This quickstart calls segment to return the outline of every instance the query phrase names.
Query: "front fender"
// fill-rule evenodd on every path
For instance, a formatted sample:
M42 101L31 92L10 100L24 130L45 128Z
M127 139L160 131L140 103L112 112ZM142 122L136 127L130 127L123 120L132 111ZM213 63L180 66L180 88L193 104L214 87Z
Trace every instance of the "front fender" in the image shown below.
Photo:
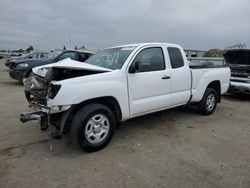
M54 105L73 105L78 104L91 99L110 96L108 97L114 97L118 102L120 106L122 114L122 117L128 117L129 113L128 98L126 83L124 83L120 81L113 80L109 80L107 81L91 81L83 83L81 82L75 82L64 84L62 83L59 91L55 98L52 100L48 100L47 105L50 107Z

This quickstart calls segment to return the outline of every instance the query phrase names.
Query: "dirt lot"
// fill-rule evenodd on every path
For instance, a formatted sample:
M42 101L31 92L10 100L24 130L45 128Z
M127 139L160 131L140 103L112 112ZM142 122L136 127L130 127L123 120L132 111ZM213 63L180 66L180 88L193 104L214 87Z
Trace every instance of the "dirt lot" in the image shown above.
M1 96L0 107L0 187L116 187L235 187L250 187L250 99L241 99L231 96L225 96L213 115L209 116L200 116L191 109L181 108L173 109L134 119L122 124L122 128L117 130L111 143L101 151L89 154L71 146L67 135L61 140L50 139L47 132L41 132L34 121L23 125L19 122L19 112L30 111L23 94L23 86L8 77L8 73L1 60L0 65L0 90Z

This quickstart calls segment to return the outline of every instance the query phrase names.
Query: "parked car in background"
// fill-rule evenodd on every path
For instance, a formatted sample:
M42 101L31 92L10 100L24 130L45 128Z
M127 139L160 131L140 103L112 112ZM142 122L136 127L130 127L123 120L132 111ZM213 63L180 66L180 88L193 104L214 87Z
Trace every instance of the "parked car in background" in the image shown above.
M230 67L231 71L231 77L230 84L228 92L230 93L239 94L245 94L249 95L250 93L250 49L233 49L229 50L224 53L224 57L228 66Z
M19 82L23 83L23 78L29 76L32 72L32 68L39 66L45 65L57 62L66 58L70 58L77 61L83 62L90 57L93 53L89 51L68 50L67 50L65 51L59 51L53 52L47 55L47 58L43 59L31 59L23 61L18 61L11 64L9 72L9 76L14 79L19 81Z
M40 51L36 51L31 53L25 54L19 57L15 57L7 58L5 65L8 67L10 67L16 63L19 63L27 61L31 59L40 59L47 58L47 55L50 53L48 52Z
M112 138L117 123L142 115L187 104L196 104L198 108L198 112L204 115L208 115L213 113L217 105L221 100L221 94L225 93L229 87L230 73L230 68L223 66L211 66L204 67L200 66L190 67L184 51L179 45L164 43L144 43L142 44L135 44L113 47L99 52L88 59L85 63L81 64L75 61L68 59L52 65L44 76L42 69L47 66L33 68L34 76L38 79L32 79L25 83L26 89L35 88L47 88L47 95L44 101L40 102L34 102L33 105L40 106L41 110L29 113L22 113L20 119L23 122L39 119L41 130L47 130L48 125L54 125L57 131L52 134L55 138L61 138L63 133L70 132L73 142L79 143L81 147L87 151L96 151L106 146Z

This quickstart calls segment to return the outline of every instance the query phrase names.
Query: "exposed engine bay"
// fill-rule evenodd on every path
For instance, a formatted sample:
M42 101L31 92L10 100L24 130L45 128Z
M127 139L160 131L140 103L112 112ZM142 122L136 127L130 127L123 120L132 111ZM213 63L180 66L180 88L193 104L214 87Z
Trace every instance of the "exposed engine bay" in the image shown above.
M68 68L54 67L49 69L45 77L45 79L49 82L53 80L54 81L59 81L72 78L83 76L95 74L100 73L106 72L104 71L90 70L80 69L72 68Z
M88 70L76 68L49 67L47 70L45 77L40 76L36 74L33 75L24 79L23 81L25 88L24 92L27 99L29 103L35 103L43 105L46 105L46 98L48 95L48 91L53 90L49 88L53 85L49 83L52 81L59 81L73 78L83 76L101 73L107 72L108 71L98 70Z

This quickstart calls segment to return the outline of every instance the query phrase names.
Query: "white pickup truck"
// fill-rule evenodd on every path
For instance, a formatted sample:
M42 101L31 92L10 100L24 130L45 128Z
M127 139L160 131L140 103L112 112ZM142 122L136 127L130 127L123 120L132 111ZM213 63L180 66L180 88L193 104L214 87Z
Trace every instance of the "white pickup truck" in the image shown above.
M42 109L31 113L22 113L20 119L23 123L30 120L40 119L41 130L47 130L49 124L55 125L58 129L53 135L58 138L61 138L63 133L70 132L73 140L78 142L82 148L88 151L96 151L106 146L110 141L116 126L120 122L142 115L183 105L190 104L197 104L199 113L206 115L213 113L218 102L220 102L221 95L228 90L230 78L230 70L228 67L216 66L190 67L183 50L179 45L164 43L145 43L141 44L134 44L114 47L103 50L89 58L85 63L81 63L68 59L49 66L37 67L33 69L34 76L26 80L25 84L26 90L30 90L38 91L45 88L47 90L45 100L40 101L32 101L32 105L39 105Z

